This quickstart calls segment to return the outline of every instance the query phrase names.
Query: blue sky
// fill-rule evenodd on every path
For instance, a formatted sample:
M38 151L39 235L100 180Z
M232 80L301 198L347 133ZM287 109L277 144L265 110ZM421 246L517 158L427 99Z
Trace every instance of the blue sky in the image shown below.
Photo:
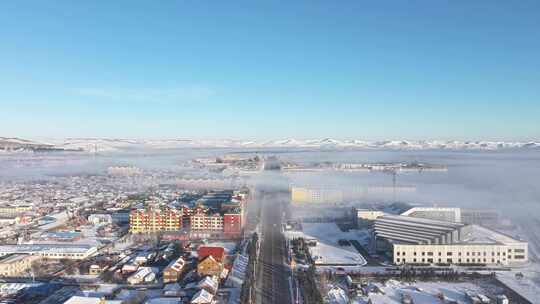
M465 139L524 140L540 138L540 1L201 1L104 1L0 1L0 136L43 137L219 138L270 139L280 138L439 139Z

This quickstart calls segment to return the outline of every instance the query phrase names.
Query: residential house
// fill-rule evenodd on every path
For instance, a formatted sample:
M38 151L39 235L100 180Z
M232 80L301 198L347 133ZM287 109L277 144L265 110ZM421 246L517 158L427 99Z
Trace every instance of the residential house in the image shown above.
M223 263L218 262L212 255L208 256L198 263L197 267L197 271L199 275L204 276L220 276L223 271Z
M191 300L191 303L194 304L208 304L212 303L213 299L214 296L210 293L207 291L203 289L202 289L194 295Z
M176 260L174 260L164 269L163 274L163 279L164 283L177 282L183 273L186 262L185 261L182 257L181 257Z

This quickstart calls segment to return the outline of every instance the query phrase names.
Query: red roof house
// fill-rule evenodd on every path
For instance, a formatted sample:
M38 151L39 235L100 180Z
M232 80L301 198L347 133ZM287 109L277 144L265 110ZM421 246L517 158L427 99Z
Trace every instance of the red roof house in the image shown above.
M217 262L222 263L224 262L225 256L225 251L223 247L211 246L200 246L198 249L198 261L202 261L204 259L209 256L212 256Z

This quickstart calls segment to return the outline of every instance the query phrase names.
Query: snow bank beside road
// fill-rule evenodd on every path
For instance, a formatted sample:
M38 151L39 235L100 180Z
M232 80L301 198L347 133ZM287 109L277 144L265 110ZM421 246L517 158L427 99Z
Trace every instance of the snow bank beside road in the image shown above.
M340 239L347 240L362 240L362 235L356 231L342 232L335 223L302 223L303 231L285 231L286 237L290 239L302 237L306 239L317 239L317 245L310 248L310 252L316 264L319 265L329 264L337 266L342 265L364 265L367 263L363 256L357 252L353 246L341 246L337 244Z

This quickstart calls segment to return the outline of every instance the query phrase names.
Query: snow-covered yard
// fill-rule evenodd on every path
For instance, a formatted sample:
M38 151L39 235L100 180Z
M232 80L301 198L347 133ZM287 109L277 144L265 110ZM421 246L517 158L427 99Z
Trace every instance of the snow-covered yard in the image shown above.
M497 278L506 285L513 290L530 301L536 303L540 301L540 270L537 264L532 264L529 269L517 270L509 272L497 272ZM520 279L516 279L516 273L522 272L524 277Z
M529 242L528 250L529 250L529 262L519 267L515 267L510 271L503 271L497 272L497 278L506 285L533 303L540 303L540 264L538 261L538 257L540 257L540 244L537 236L537 232L540 227L536 221L522 221L524 222L519 222L517 226L501 231L506 234L520 239L523 238ZM515 278L517 273L521 273L523 277L519 279Z
M412 299L414 304L421 304L437 303L441 301L436 297L440 293L444 294L445 299L457 301L464 303L468 303L468 299L464 292L469 292L475 294L482 293L486 293L482 288L472 283L425 282L420 282L413 285L409 285L395 281L390 281L382 290L386 293L385 295L377 294L370 296L373 304L381 303L401 303L402 294L408 294Z
M361 304L366 304L369 300L373 304L401 304L403 295L410 296L414 304L421 304L442 303L440 297L444 297L447 303L454 301L461 303L470 303L470 301L465 293L467 292L473 295L481 294L488 295L493 297L503 292L503 290L492 285L486 286L482 284L476 284L472 282L418 282L411 284L401 282L393 280L389 280L386 284L374 284L383 292L372 292L367 296L354 297L350 303ZM328 299L331 304L346 304L349 299L343 296L342 289L335 288L330 290L328 295Z
M286 237L290 239L302 237L306 239L317 239L317 245L310 248L310 252L316 264L349 265L365 265L366 261L363 256L359 254L353 246L342 246L338 245L338 240L357 240L361 241L365 236L357 231L342 232L335 223L302 223L303 231L285 231Z

